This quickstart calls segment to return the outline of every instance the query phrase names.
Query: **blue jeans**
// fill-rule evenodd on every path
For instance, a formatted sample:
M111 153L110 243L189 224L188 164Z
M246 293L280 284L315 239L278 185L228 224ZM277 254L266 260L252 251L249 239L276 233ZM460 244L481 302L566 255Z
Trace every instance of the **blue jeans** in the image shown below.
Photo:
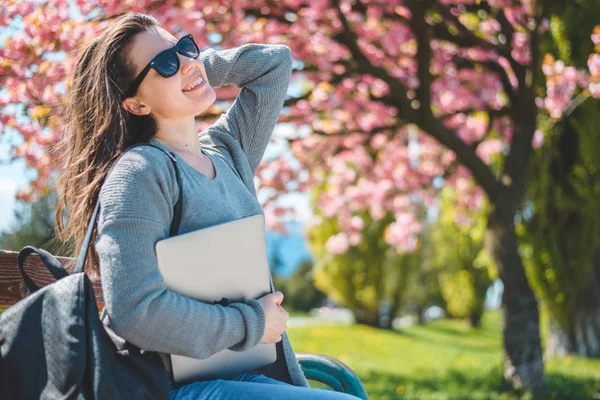
M170 391L170 400L187 400L252 399L273 399L282 400L287 399L291 400L302 399L335 400L356 400L358 397L330 390L301 387L296 386L273 379L261 374L244 373L228 380L221 379L195 382Z

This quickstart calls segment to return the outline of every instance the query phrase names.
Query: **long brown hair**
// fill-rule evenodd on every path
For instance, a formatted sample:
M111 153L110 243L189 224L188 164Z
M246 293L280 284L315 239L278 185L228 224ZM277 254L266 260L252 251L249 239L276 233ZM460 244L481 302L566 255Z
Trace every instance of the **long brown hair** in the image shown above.
M153 116L136 116L126 111L122 106L125 88L134 80L135 68L127 56L127 51L137 34L160 24L154 17L137 13L130 13L119 18L109 27L95 37L82 48L70 78L66 102L58 113L64 128L64 136L53 149L65 159L57 182L59 197L55 217L56 230L60 239L72 244L72 256L76 256L81 246L102 185L112 164L130 144L148 141L156 132L157 124ZM93 245L97 235L94 229L85 268L91 279L99 278L99 261Z

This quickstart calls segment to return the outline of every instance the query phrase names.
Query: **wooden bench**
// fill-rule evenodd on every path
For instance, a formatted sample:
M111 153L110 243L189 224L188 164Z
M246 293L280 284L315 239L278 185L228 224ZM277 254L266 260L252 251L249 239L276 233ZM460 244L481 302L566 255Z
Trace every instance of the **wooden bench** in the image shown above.
M307 379L323 383L336 391L350 394L362 399L367 399L367 394L360 380L350 368L337 359L325 355L308 353L297 353L296 356ZM0 312L14 304L29 294L17 265L18 252L0 250ZM28 257L24 266L26 273L41 287L54 282L54 278L43 264L38 256L34 254ZM103 310L104 304L101 283L99 277L88 276L93 284L99 310ZM73 265L76 260L72 258L56 257L64 266Z

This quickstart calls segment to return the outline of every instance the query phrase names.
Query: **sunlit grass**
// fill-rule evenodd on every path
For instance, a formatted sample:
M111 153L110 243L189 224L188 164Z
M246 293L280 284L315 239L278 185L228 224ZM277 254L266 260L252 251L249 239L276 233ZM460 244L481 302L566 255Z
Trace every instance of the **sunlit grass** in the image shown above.
M434 321L425 326L413 326L397 332L381 330L361 325L338 325L295 327L287 329L295 352L308 352L326 354L337 358L354 370L361 379L371 399L422 399L426 400L467 399L532 399L528 393L514 393L501 380L503 354L499 312L491 312L484 315L480 329L471 329L463 321L451 320ZM546 360L548 399L591 399L594 392L600 389L600 360L573 356ZM292 316L304 317L309 315L299 313ZM314 382L313 387L322 387Z
M514 393L502 383L501 376L503 356L499 312L485 314L481 329L471 329L461 321L448 320L432 322L426 326L414 326L398 332L384 331L364 326L338 326L290 328L288 332L295 351L327 354L337 358L349 366L359 375L372 399L523 399L532 398L527 394ZM549 399L590 399L595 390L600 389L600 361L571 356L563 359L551 359L546 364Z

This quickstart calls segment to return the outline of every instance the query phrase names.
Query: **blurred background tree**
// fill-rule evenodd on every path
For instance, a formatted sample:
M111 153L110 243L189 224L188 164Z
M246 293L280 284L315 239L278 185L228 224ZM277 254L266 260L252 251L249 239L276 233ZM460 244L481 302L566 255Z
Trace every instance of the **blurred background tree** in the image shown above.
M487 291L493 280L497 278L497 274L493 261L484 249L483 240L487 215L489 207L484 206L478 210L466 210L458 206L456 191L449 186L441 190L439 201L439 214L433 225L430 237L433 263L438 270L441 293L447 305L447 310L451 316L461 318L468 318L473 327L479 326L484 309Z
M384 240L385 232L394 217L390 214L378 221L371 220L369 213L364 212L353 217L354 230L362 232L362 240L353 246L345 238L336 218L327 217L315 208L315 217L320 219L320 223L312 225L307 234L311 249L317 261L314 272L315 282L318 288L325 292L336 302L351 310L357 323L389 329L394 318L399 316L411 276L419 268L420 256L419 252L399 253ZM321 188L314 188L313 198L315 198ZM337 236L338 242L329 239ZM339 246L334 251L331 246ZM381 307L387 304L387 310Z
M539 113L538 127L545 134L545 144L536 151L528 172L534 177L528 186L527 200L521 213L522 221L519 231L523 239L522 252L526 261L528 275L538 297L542 299L550 317L550 333L546 347L549 354L561 356L571 352L600 358L600 212L600 136L597 131L600 124L600 101L592 97L588 88L575 91L576 96L563 115L553 117L547 113ZM600 21L600 9L596 1L587 0L553 2L549 6L550 35L541 42L542 50L546 55L544 66L549 81L557 70L566 70L565 75L577 76L576 71L585 70L591 60L590 53L594 53L594 44L589 38L589 28ZM546 81L538 82L540 95L546 91Z
M37 201L33 203L25 202L18 202L15 211L12 226L8 229L0 233L0 249L7 250L18 251L26 245L42 248L56 255L64 255L70 252L68 245L57 240L54 224L54 206L56 199L56 193L51 191L46 194L40 196Z
M429 239L428 230L431 228L426 227L423 233L424 243L420 250L420 262L416 271L409 276L408 281L408 287L405 300L404 312L408 315L415 315L419 324L424 325L427 321L426 311L432 307L439 307L444 313L444 315L451 315L448 311L448 306L442 292L440 285L440 269L434 265L434 258L433 260L434 249Z
M275 275L273 277L274 284L278 291L282 291L285 297L284 301L284 305L287 311L298 312L309 312L313 309L322 306L327 297L327 295L316 287L314 278L313 263L309 261L303 261L289 278L285 278Z

